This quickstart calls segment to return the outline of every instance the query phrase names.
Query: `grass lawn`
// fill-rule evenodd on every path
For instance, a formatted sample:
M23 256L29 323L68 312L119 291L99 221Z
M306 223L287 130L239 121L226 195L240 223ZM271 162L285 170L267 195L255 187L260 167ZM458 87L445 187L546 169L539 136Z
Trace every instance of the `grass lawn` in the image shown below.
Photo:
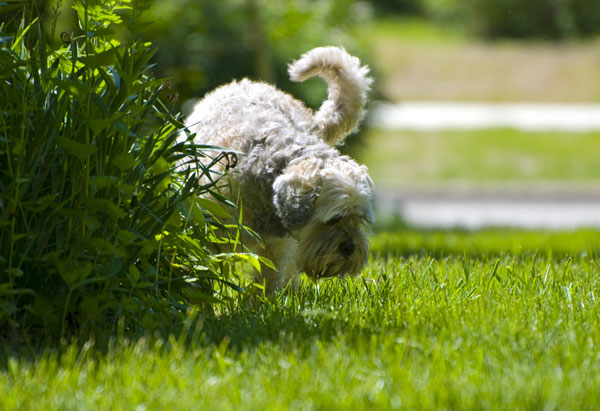
M597 409L600 405L600 266L599 262L600 232L584 231L558 233L491 230L478 232L404 231L377 234L373 239L373 257L362 276L354 279L324 281L316 285L304 280L300 288L270 299L251 303L243 299L224 308L217 317L190 317L190 326L166 340L156 337L128 340L121 336L105 350L87 344L64 346L27 354L2 356L0 372L0 409L274 409L386 409L407 408L430 409Z
M361 142L351 148L353 156L368 166L371 174L378 187L395 188L431 183L441 184L454 181L488 184L518 182L523 183L552 182L565 184L582 183L597 183L600 179L600 168L597 163L600 156L600 132L582 133L548 132L533 133L510 130L449 131L431 132L390 131L368 129L361 135Z

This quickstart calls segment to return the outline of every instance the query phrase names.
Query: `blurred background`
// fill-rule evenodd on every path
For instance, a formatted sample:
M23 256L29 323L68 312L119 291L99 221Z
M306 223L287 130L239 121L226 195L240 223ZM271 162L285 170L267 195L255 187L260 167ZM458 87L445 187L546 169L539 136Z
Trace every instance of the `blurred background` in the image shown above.
M172 78L178 107L186 114L195 100L216 86L244 76L273 83L316 108L326 96L325 84L316 78L297 85L288 80L287 64L314 46L341 45L371 67L375 81L370 106L370 116L360 133L350 138L343 150L368 165L377 187L376 203L380 223L473 228L489 225L556 227L600 226L600 0L174 0L137 2L148 8L145 19L150 23L142 35L157 46L155 75ZM69 3L62 2L63 15L58 32L69 31Z

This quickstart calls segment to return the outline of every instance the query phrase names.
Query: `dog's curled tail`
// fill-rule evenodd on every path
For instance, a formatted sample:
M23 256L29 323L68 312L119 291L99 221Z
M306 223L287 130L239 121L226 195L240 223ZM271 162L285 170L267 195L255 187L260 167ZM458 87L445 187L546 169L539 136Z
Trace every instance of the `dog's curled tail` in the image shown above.
M368 77L369 69L365 66L361 67L358 58L351 56L342 47L320 47L311 50L303 55L289 66L288 70L290 77L293 81L302 81L316 75L325 79L328 85L328 98L315 114L315 122L322 137L328 144L333 145L341 144L347 135L354 131L364 115L364 107L372 80Z

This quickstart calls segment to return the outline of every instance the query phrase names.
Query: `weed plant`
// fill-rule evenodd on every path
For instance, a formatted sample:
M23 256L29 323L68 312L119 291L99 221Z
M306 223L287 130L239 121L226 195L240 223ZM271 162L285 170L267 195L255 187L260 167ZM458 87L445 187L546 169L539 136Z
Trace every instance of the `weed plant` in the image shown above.
M153 78L151 71L154 49L138 37L144 27L142 2L124 0L96 1L75 1L79 27L60 35L61 43L52 47L54 12L51 18L40 18L35 1L3 5L3 11L19 12L19 17L0 26L0 248L0 337L40 339L78 333L82 335L110 333L118 325L132 333L164 329L179 321L191 302L208 309L219 300L218 290L231 283L222 276L235 261L253 259L253 255L232 253L235 244L222 253L222 245L236 241L239 230L230 235L220 220L229 219L228 204L216 191L221 176L210 168L225 155L214 148L197 146L186 140L179 117L168 108L175 96L167 81ZM212 149L216 160L199 162Z

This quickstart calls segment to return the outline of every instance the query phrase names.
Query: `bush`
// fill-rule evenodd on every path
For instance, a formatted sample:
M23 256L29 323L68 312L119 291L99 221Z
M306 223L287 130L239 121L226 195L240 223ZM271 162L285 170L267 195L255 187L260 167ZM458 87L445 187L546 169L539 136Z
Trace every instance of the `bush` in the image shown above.
M505 37L512 38L546 38L559 39L597 35L600 31L600 0L532 0L528 1L512 0L499 0L495 1L483 0L421 0L424 5L425 14L432 18L442 22L465 25L467 29L480 36L491 38Z
M199 304L210 311L212 304L225 298L214 291L232 284L225 275L238 260L257 262L253 255L220 252L222 243L235 250L237 232L218 220L230 217L226 202L216 191L221 176L198 161L212 149L176 140L182 124L166 103L173 96L168 83L150 76L153 48L137 38L143 27L139 2L127 0L94 1L82 0L75 2L80 29L73 33L62 33L62 44L51 48L46 38L53 38L52 26L35 14L35 2L17 4L22 15L14 26L10 22L0 27L0 109L2 113L0 128L0 337L35 330L46 336L111 333L119 323L127 331L139 333L170 328L181 320L190 304ZM213 193L215 201L206 200L207 193Z
M291 0L279 1L257 0L180 0L175 7L171 2L156 2L150 10L155 25L146 35L160 48L157 54L158 74L173 77L177 89L184 101L198 98L208 91L218 86L243 77L248 77L273 83L297 96L313 107L319 106L326 95L326 88L317 81L299 85L290 81L287 72L287 65L303 53L316 46L329 45L342 45L355 53L358 48L358 41L351 29L370 17L370 8L365 3L354 0Z
M384 16L389 13L404 14L412 15L417 14L421 14L422 10L422 5L420 0L370 0L376 10L380 15Z

